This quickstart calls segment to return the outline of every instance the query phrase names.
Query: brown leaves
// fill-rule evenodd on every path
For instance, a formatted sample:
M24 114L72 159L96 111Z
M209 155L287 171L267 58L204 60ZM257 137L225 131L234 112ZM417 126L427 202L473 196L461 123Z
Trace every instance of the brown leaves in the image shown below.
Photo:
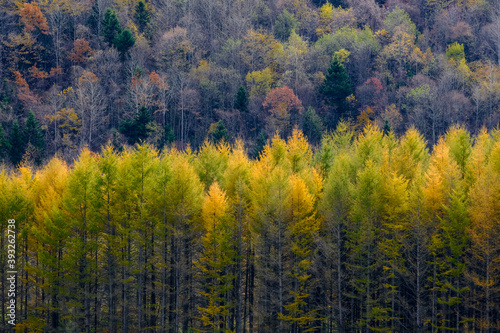
M86 60L91 56L93 55L93 51L90 46L88 41L84 39L77 39L74 43L74 47L73 51L68 57L68 59L76 63L85 61Z
M20 21L24 26L25 31L29 33L34 31L37 27L42 34L48 34L49 27L47 21L40 8L36 2L30 3L24 3L20 10Z
M273 114L279 115L283 117L292 110L297 110L300 112L303 110L302 103L294 93L293 90L286 86L281 87L272 89L267 95L263 105L265 108L269 108L269 111Z

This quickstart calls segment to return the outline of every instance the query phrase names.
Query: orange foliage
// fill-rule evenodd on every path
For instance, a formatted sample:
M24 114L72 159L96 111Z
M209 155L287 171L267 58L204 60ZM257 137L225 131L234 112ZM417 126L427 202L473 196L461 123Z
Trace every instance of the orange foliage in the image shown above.
M77 39L74 43L74 49L72 53L68 56L68 59L76 63L85 61L88 57L92 56L93 52L89 44L89 42L84 39Z
M26 32L31 32L38 28L42 34L48 34L49 27L47 21L40 8L36 2L30 3L24 3L20 10L20 21L24 26Z
M88 82L94 83L98 81L98 77L93 73L92 72L84 71L82 75L79 79L79 80L81 83Z
M31 74L34 78L39 79L44 79L48 77L49 75L45 72L41 70L36 67L36 62L30 69Z
M56 68L51 68L49 76L50 75L51 77L62 74L62 68L60 67L54 67Z
M15 83L18 87L26 89L30 90L29 89L29 87L25 79L24 79L19 71L14 71L15 79Z
M34 94L29 88L29 86L19 71L14 71L15 79L15 83L18 87L17 96L22 103L26 108L30 108L34 105L37 105L41 103L40 97Z

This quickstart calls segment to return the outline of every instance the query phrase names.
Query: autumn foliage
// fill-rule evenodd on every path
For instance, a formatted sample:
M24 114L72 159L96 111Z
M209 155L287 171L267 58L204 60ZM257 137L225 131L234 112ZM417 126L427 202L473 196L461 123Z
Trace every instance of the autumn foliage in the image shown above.
M46 18L43 14L37 2L33 2L31 3L25 2L20 9L20 21L24 26L25 31L29 33L34 32L37 27L42 34L48 34L49 28L48 23Z

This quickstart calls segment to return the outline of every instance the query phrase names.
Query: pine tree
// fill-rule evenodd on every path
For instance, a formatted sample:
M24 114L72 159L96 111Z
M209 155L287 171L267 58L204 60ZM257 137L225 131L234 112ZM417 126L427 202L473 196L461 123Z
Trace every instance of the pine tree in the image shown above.
M129 50L134 46L135 42L135 38L132 33L129 29L124 29L115 41L115 44L116 48L120 54L122 60L125 60Z
M104 18L102 23L103 27L102 33L105 41L110 47L115 46L118 39L122 32L121 26L115 11L108 8L105 13Z
M146 5L143 0L140 0L135 7L135 11L134 16L141 32L144 32L151 19L151 13L147 10Z
M348 109L346 99L348 96L352 94L352 86L349 79L349 76L344 66L338 58L335 55L325 76L324 84L320 87L320 91L323 95L323 98L326 104L334 108L336 119L338 119L343 116Z
M303 124L303 130L305 134L312 143L320 142L323 133L324 127L323 122L314 109L310 105L304 115Z
M258 137L255 145L253 149L253 154L252 154L254 158L258 158L263 150L267 142L267 139L263 131L264 130L261 130Z
M2 161L7 158L8 155L9 157L10 147L10 143L8 139L5 134L5 132L2 125L0 123L0 160L2 160Z
M24 130L24 134L25 144L26 144L34 150L31 152L32 156L37 164L41 163L41 159L45 146L45 142L42 130L35 117L33 111L30 110L28 117L25 124Z
M138 142L146 140L150 135L152 131L151 124L152 119L150 110L144 106L140 108L138 113L131 119L124 119L120 125L120 132L128 137L128 142L132 145Z
M215 144L217 144L222 141L227 142L228 142L229 138L228 132L224 124L220 119L216 124L216 125L213 131L210 132L212 140Z
M234 108L244 113L248 112L248 95L244 87L240 86L237 92L236 97L234 104Z
M14 120L9 134L10 152L10 161L15 165L19 164L22 160L23 156L25 152L25 142L23 136L22 131L17 120Z

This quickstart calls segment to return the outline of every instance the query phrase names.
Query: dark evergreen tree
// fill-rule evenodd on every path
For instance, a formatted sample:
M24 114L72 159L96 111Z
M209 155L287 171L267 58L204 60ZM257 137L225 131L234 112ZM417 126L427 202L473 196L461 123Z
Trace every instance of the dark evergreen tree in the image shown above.
M388 135L391 131L391 127L387 119L386 119L384 123L383 132L384 135Z
M236 95L236 99L234 105L234 109L236 109L240 111L241 112L248 112L248 95L244 87L240 86L238 90Z
M120 36L116 39L115 44L115 45L117 49L120 53L122 60L124 60L127 54L130 49L135 43L135 39L133 35L129 29L126 29L121 32Z
M45 142L43 133L41 127L35 117L34 113L30 109L28 117L25 124L24 133L25 143L31 143L33 146L41 151L43 151L45 147Z
M322 134L324 126L322 120L317 114L315 110L310 105L304 115L303 124L303 130L305 134L311 142L318 143L321 139Z
M36 119L34 113L30 109L28 117L25 124L24 131L24 142L30 149L30 154L34 161L38 164L41 162L42 155L45 148L45 142L43 133L41 127Z
M99 9L98 2L94 1L90 11L90 14L87 21L88 25L94 33L94 34L99 35L100 31L100 25L101 23L99 17Z
M10 150L10 143L6 135L2 125L0 123L0 161L4 160L8 155Z
M350 82L348 74L344 66L340 61L337 56L334 56L325 78L324 84L320 87L320 91L326 104L334 108L336 112L337 119L341 117L346 112L347 108L346 98L353 93L352 86Z
M145 4L144 1L140 0L135 7L135 12L134 17L138 25L141 32L143 32L149 23L151 19L151 14L147 9Z
M163 146L172 144L175 140L175 136L174 132L172 128L169 124L167 124L164 126L164 130L160 144L160 148L164 147Z
M10 158L11 162L15 165L19 164L22 160L25 150L25 143L23 137L22 131L17 120L14 120L10 132Z
M293 14L289 12L285 9L282 13L278 15L274 27L274 34L276 38L282 41L287 41L291 33L295 29L297 25L297 21Z
M116 45L116 41L120 36L122 32L121 26L115 11L108 8L104 15L104 19L102 23L103 29L102 33L104 38L104 41L108 43L110 47Z
M132 145L143 140L147 139L150 135L152 131L151 123L152 119L150 110L143 106L135 116L131 119L125 119L120 125L120 132L128 137L128 142Z
M215 143L219 143L222 139L228 143L229 137L227 130L225 126L221 120L219 120L216 124L214 130L210 133L212 141Z
M253 154L254 158L258 158L260 154L264 149L265 146L267 142L267 139L263 131L264 130L261 130L257 139L257 141L255 145L253 150Z

